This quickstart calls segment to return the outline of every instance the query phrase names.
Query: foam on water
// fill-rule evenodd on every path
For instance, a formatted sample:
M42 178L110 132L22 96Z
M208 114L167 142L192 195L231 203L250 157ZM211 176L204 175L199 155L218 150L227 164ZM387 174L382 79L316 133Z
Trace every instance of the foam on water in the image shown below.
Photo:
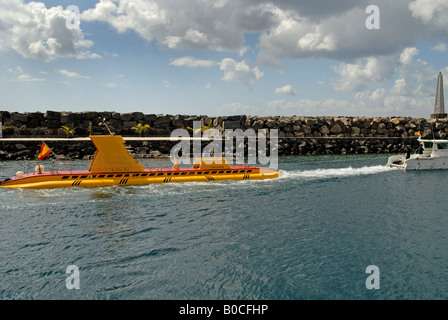
M303 170L287 171L281 170L279 178L282 179L310 178L322 179L333 178L346 177L366 175L376 174L395 170L397 169L391 168L384 166L378 165L376 166L366 166L358 168L354 168L350 167L342 168L317 169L313 170Z

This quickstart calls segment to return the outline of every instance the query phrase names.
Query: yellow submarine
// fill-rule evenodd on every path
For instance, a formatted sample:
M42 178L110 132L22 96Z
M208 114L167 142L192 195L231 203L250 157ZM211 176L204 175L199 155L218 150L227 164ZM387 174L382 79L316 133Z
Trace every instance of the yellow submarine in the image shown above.
M89 137L97 150L88 170L58 171L42 171L43 167L38 165L34 173L27 173L19 172L11 179L0 182L0 187L15 188L48 188L71 187L92 187L122 185L143 185L157 183L192 182L204 182L228 180L256 180L277 178L280 174L276 169L244 165L230 166L224 157L220 158L196 158L192 167L185 167L157 168L145 169L129 152L126 148L124 139L118 135L100 135Z

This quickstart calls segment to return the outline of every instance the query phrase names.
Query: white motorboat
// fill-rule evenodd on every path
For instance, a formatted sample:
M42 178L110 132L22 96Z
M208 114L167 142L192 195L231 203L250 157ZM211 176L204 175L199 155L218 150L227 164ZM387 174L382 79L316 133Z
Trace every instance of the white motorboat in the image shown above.
M422 151L411 154L407 157L406 155L397 155L389 157L387 165L389 167L394 167L409 170L425 170L448 169L448 140L428 139L423 139L419 138L418 140L420 143Z

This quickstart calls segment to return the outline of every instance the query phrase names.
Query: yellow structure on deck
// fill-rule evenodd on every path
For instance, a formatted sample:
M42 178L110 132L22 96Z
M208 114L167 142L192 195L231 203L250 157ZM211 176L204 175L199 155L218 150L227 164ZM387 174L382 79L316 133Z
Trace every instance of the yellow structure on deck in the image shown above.
M97 150L89 168L90 173L111 172L139 172L144 171L144 167L130 155L124 144L125 142L121 136L89 136Z

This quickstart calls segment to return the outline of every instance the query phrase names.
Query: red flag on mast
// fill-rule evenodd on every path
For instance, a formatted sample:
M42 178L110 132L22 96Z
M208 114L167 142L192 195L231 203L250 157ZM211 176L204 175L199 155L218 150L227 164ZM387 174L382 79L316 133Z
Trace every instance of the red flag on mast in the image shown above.
M43 142L38 157L39 160L43 160L46 157L51 153L51 149Z

